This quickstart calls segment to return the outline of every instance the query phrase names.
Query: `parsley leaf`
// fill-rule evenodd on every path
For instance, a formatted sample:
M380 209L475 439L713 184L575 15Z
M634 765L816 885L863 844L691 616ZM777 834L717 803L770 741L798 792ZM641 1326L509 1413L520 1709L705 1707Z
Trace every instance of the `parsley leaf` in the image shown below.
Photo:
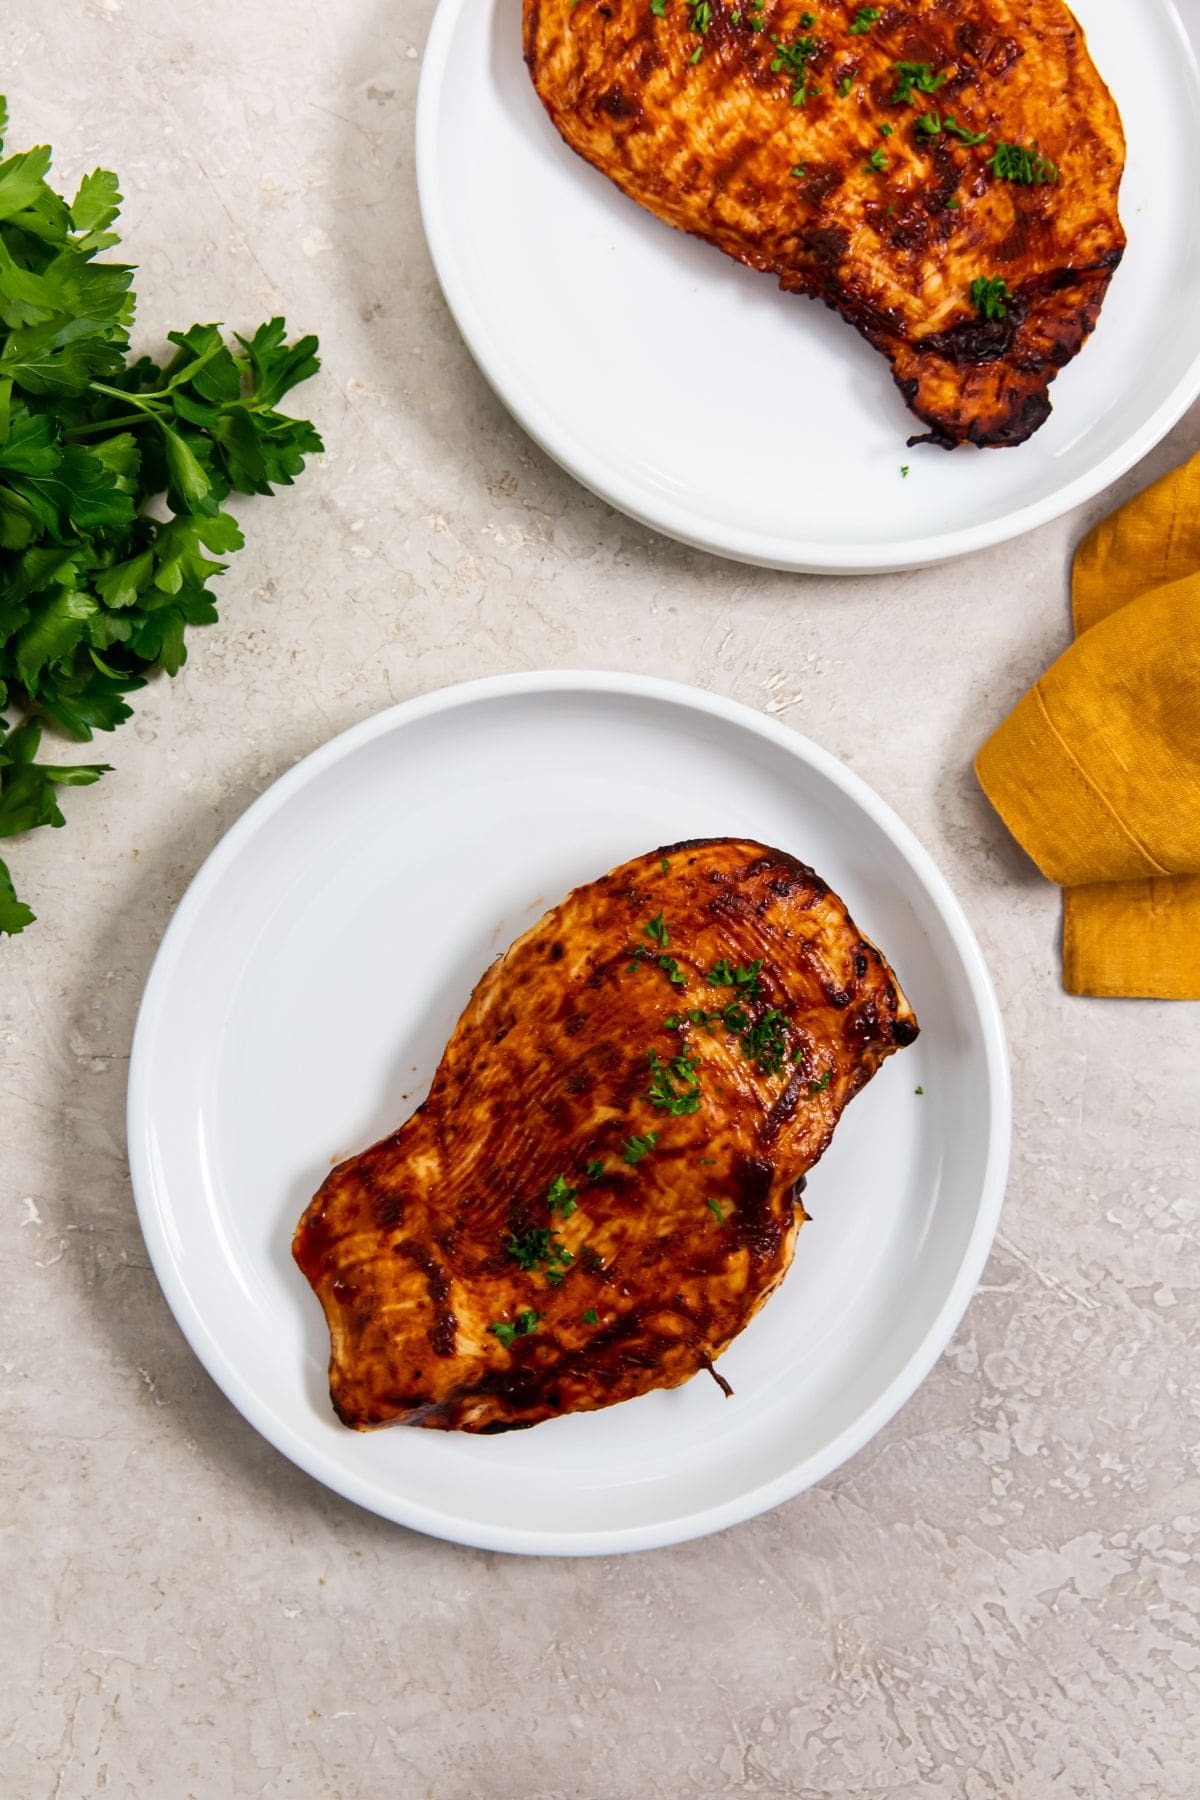
M809 84L809 65L819 49L817 40L806 31L807 26L815 23L814 15L806 13L801 18L800 22L806 33L785 44L773 36L776 53L769 66L774 73L786 70L792 85L791 104L802 108L811 94L819 94L821 89Z
M633 1135L623 1146L623 1160L626 1164L635 1165L653 1150L658 1143L659 1135L656 1131L641 1136Z
M698 1060L684 1055L675 1058L668 1064L661 1059L656 1050L651 1049L648 1054L651 1071L651 1083L647 1096L654 1107L675 1116L696 1113L700 1106L700 1085L695 1073L699 1065Z
M898 62L892 66L898 81L891 97L894 103L912 102L914 91L924 94L933 94L949 79L948 71L935 75L931 64L912 62Z
M577 1198L579 1190L568 1185L565 1176L559 1175L555 1179L546 1195L547 1208L552 1213L558 1211L565 1220L577 1210Z
M532 1271L548 1256L552 1238L551 1229L542 1227L532 1227L520 1234L510 1233L505 1236L504 1244L507 1254L517 1261L522 1270Z
M533 1310L526 1309L517 1314L515 1322L499 1321L488 1325L488 1331L496 1336L507 1349L517 1337L533 1334L537 1329L541 1316Z
M6 865L0 860L0 933L14 935L19 933L35 920L35 916L30 908L17 897Z
M1005 280L999 277L979 277L972 281L969 292L970 301L982 318L988 321L1003 321L1007 316L1007 303L1012 297Z
M744 1029L741 1038L743 1053L755 1062L760 1071L766 1074L778 1074L782 1069L787 1048L785 1016L777 1009L769 1007L758 1021Z
M11 734L0 720L0 838L7 838L41 826L61 827L65 821L56 799L55 787L92 785L108 768L104 765L44 765L35 761L42 734L41 722L29 719ZM4 871L11 896L7 909L15 918L14 907L29 912L11 893L11 880ZM32 913L22 924L32 922Z
M1038 152L1036 143L1030 148L1010 144L1003 141L997 141L992 157L988 159L988 166L998 178L1025 185L1048 185L1056 182L1059 174L1057 166Z
M977 146L988 142L988 132L973 133L969 128L959 124L953 115L946 115L942 122L946 132L958 137L963 143L969 146Z
M734 967L723 957L715 964L706 977L707 982L712 985L733 986L744 991L743 997L751 1003L760 997L761 988L759 979L763 965L763 959L758 959L749 964Z
M682 986L687 986L687 974L680 970L676 959L665 955L658 958L658 964L667 975L671 985Z

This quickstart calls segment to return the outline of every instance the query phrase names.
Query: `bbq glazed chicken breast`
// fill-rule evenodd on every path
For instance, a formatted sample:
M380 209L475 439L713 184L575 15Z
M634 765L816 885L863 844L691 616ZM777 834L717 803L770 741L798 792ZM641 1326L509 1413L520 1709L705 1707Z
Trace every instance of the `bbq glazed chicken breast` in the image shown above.
M1061 0L916 0L870 7L820 0L609 0L524 0L524 51L535 87L565 142L656 216L837 310L888 359L901 393L938 445L1016 446L1036 431L1050 413L1049 384L1090 335L1126 241L1117 209L1125 149L1119 113L1089 55L1083 31Z
M395 1134L333 1169L297 1226L292 1250L323 1307L331 1335L330 1394L340 1420L360 1430L394 1424L494 1433L679 1384L711 1366L785 1276L804 1214L797 1190L830 1141L843 1109L893 1051L917 1037L917 1023L887 963L816 874L784 852L737 839L708 839L651 852L570 893L484 974L449 1040L426 1101Z

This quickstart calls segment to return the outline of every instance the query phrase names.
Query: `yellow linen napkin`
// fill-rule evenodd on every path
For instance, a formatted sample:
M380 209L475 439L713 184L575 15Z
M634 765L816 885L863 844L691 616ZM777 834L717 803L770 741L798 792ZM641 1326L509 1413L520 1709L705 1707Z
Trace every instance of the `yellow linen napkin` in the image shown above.
M1064 983L1072 994L1200 1000L1200 459L1199 455L1102 522L1080 545L1074 564L1073 606L1076 641L1037 683L979 753L974 766L982 787L1012 833L1046 876L1064 887Z

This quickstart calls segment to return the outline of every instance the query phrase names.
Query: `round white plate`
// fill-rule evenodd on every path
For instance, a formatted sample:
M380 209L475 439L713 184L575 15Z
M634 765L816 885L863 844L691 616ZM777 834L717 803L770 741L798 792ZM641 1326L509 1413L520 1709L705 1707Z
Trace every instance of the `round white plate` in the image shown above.
M1130 149L1121 207L1130 242L1092 340L1052 386L1053 418L1022 448L1000 451L906 449L906 437L922 429L896 392L885 361L835 315L654 219L563 145L534 92L520 53L520 0L441 0L425 53L416 136L423 223L450 310L485 375L526 430L573 475L619 509L683 541L736 559L795 570L856 572L924 565L1005 540L1057 516L1108 486L1166 433L1200 391L1200 192L1188 147L1200 141L1200 83L1193 46L1170 0L1075 0L1074 8L1123 113Z
M733 1524L801 1491L859 1448L905 1401L944 1348L976 1284L996 1227L1006 1170L1011 1108L1002 1027L979 950L947 885L906 828L852 773L804 739L753 711L691 689L631 675L544 673L480 681L403 704L343 734L288 773L238 821L198 874L167 932L148 982L134 1041L129 1104L131 1167L143 1231L164 1292L198 1356L245 1417L298 1465L349 1498L418 1530L488 1548L539 1553L595 1553L665 1544ZM445 1041L485 965L572 887L659 843L720 833L746 835L789 850L814 865L893 961L923 1026L917 1045L891 1059L843 1119L831 1150L811 1175L796 1263L783 1286L720 1363L737 1394L728 1402L706 1378L598 1413L549 1421L528 1432L483 1438L406 1428L357 1435L336 1422L326 1393L327 1333L319 1307L289 1255L293 1225L332 1163L398 1126L423 1097Z

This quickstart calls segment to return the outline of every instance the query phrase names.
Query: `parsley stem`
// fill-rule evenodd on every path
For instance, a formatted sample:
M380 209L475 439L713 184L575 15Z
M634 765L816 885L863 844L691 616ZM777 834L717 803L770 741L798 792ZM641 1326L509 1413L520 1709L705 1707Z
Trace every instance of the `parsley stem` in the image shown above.
M101 382L93 381L89 383L91 391L116 399L122 400L139 408L148 413L154 413L159 410L155 403L158 396L152 393L142 395L110 386Z
M155 419L157 415L147 410L115 418L108 418L86 425L71 428L66 435L67 441L72 442L80 438L97 433L105 433L122 429L128 426L139 425Z
M198 372L224 350L224 343L215 339L205 350L181 367L161 389L147 390L140 396L135 397L149 402L168 398L177 387L193 379ZM90 385L95 391L110 394L128 395L128 390L117 390L94 380Z

